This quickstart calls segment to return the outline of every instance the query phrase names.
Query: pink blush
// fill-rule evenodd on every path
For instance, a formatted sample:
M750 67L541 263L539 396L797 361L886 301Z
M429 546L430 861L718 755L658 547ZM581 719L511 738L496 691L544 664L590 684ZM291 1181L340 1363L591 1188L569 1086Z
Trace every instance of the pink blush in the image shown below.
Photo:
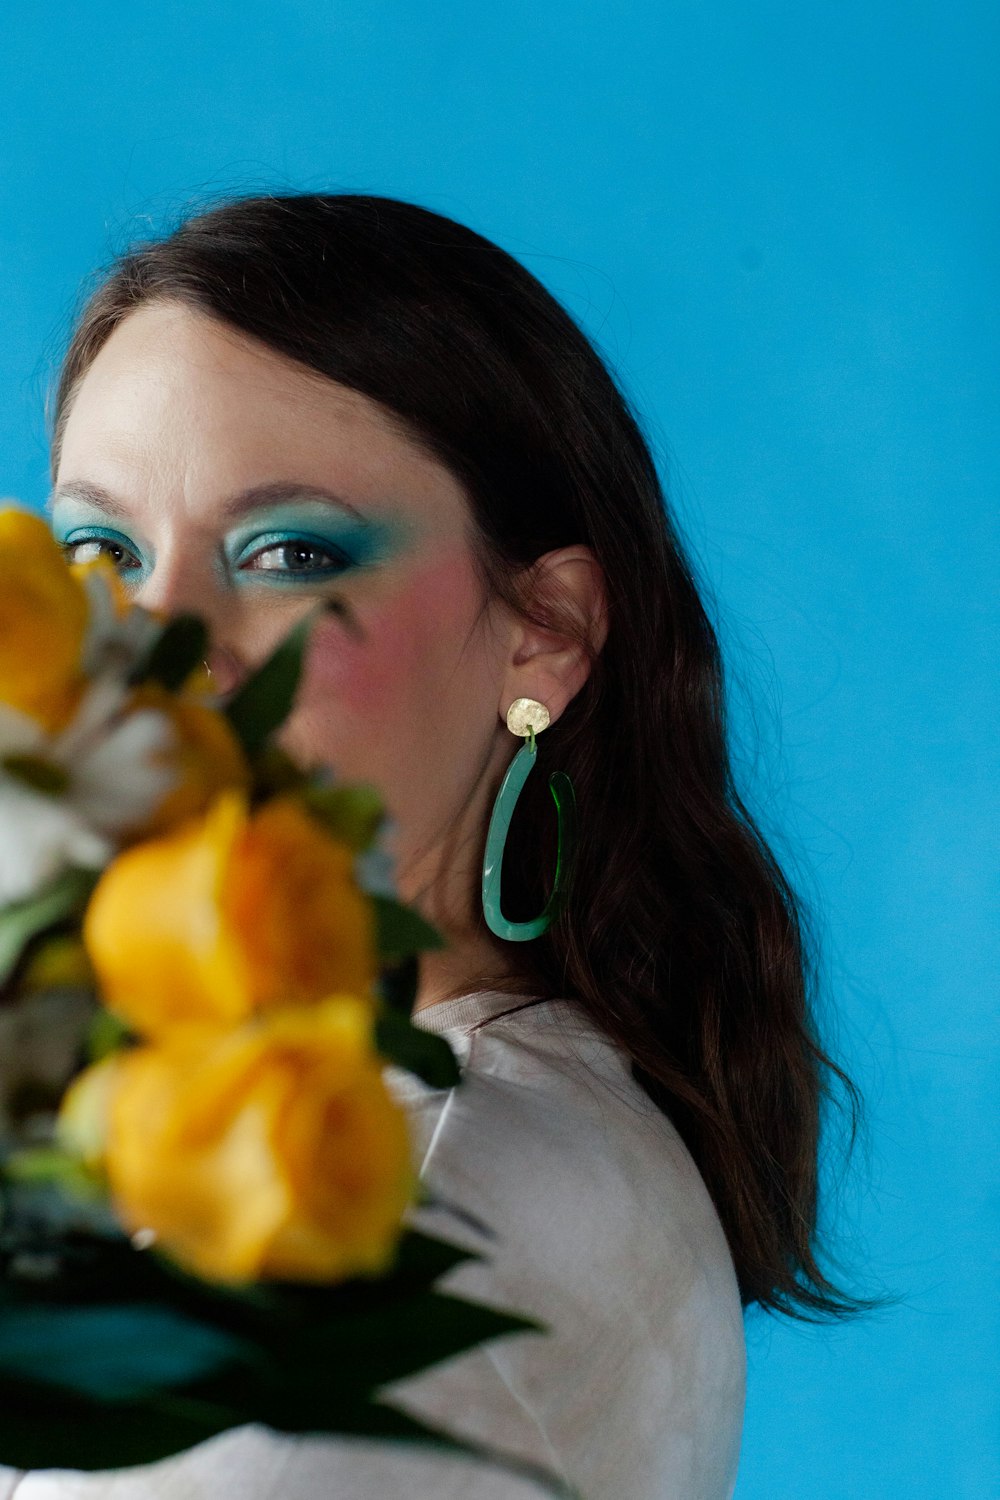
M347 719L367 723L393 717L407 701L416 701L436 685L443 687L479 610L480 588L465 548L452 548L422 565L409 567L404 576L393 579L380 598L358 603L357 612L364 638L359 640L335 617L322 621L313 632L299 702L308 709L337 709Z

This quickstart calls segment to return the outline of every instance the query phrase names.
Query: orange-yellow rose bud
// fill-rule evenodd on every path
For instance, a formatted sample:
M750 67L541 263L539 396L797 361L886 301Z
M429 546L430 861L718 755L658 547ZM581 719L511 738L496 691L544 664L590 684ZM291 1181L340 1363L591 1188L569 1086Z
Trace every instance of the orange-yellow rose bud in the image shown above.
M82 655L89 611L85 587L66 564L62 551L42 517L11 506L0 510L0 700L35 719L51 732L59 731L71 718L86 685L82 670Z
M102 1168L107 1145L110 1100L119 1075L119 1066L124 1054L114 1053L85 1069L75 1077L63 1096L59 1109L57 1133L60 1145L77 1156L88 1169L97 1172Z
M332 996L318 1006L272 1013L229 1032L184 1036L118 1054L109 1104L105 1167L116 1211L128 1232L152 1231L157 1244L189 1270L210 1279L240 1281L262 1277L327 1281L385 1271L393 1260L403 1214L416 1186L406 1114L388 1092L373 1045L371 1008L352 996Z
M169 833L126 849L102 874L84 915L83 936L107 1006L140 1033L157 1038L182 1025L233 1025L262 1009L315 1003L334 991L371 997L378 970L372 904L355 880L352 850L332 838L291 795L273 799L251 814L241 792L222 792L203 817L188 820Z

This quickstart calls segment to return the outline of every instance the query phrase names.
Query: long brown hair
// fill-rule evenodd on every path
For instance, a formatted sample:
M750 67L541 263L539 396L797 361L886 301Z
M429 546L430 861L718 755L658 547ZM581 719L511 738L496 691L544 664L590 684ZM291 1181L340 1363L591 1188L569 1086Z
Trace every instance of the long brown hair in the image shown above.
M157 298L182 300L381 405L463 484L477 530L478 560L486 590L530 614L523 571L547 550L582 542L595 553L606 579L610 627L585 686L538 742L539 770L528 780L511 828L503 870L503 911L514 918L534 915L544 904L555 860L555 822L546 774L557 767L572 776L580 809L580 838L569 908L542 938L510 946L509 985L523 994L572 996L631 1058L634 1077L677 1126L699 1166L727 1234L744 1302L813 1320L877 1305L837 1288L818 1263L819 1147L836 1081L847 1097L853 1137L861 1111L857 1088L819 1045L812 1015L820 963L808 915L741 799L730 767L721 651L637 417L593 345L558 301L511 254L452 219L403 200L352 194L266 194L228 200L190 216L163 237L131 247L116 258L79 314L54 398L52 473L76 387L105 339L134 307Z

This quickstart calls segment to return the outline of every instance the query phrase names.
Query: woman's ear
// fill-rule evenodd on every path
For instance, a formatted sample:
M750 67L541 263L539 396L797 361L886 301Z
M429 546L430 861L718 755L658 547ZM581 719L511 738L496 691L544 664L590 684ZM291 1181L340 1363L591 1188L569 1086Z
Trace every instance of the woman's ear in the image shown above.
M514 698L529 697L545 703L553 723L585 684L590 672L590 660L583 642L589 640L595 655L602 649L608 632L608 607L603 570L590 548L579 543L542 554L528 569L531 605L551 623L547 629L521 619L513 633L499 712L502 719Z

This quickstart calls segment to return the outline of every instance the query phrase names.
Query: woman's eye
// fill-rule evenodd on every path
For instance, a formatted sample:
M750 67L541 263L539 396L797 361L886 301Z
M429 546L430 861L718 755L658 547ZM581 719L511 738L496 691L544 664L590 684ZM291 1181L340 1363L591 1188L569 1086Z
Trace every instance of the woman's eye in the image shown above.
M313 574L339 571L350 565L351 559L337 549L308 542L295 540L267 546L250 556L242 566L252 571Z
M142 563L130 550L119 543L106 538L84 538L76 541L67 541L60 544L68 562L80 564L93 561L100 556L108 556L118 571L130 571L142 568ZM126 563L126 559L131 559L131 563Z
M354 561L337 547L301 539L292 539L264 546L248 557L240 566L241 570L265 572L272 575L327 576L341 572ZM60 544L67 561L71 563L88 563L100 556L107 556L121 574L142 570L143 563L130 548L110 537L90 536L65 541Z

